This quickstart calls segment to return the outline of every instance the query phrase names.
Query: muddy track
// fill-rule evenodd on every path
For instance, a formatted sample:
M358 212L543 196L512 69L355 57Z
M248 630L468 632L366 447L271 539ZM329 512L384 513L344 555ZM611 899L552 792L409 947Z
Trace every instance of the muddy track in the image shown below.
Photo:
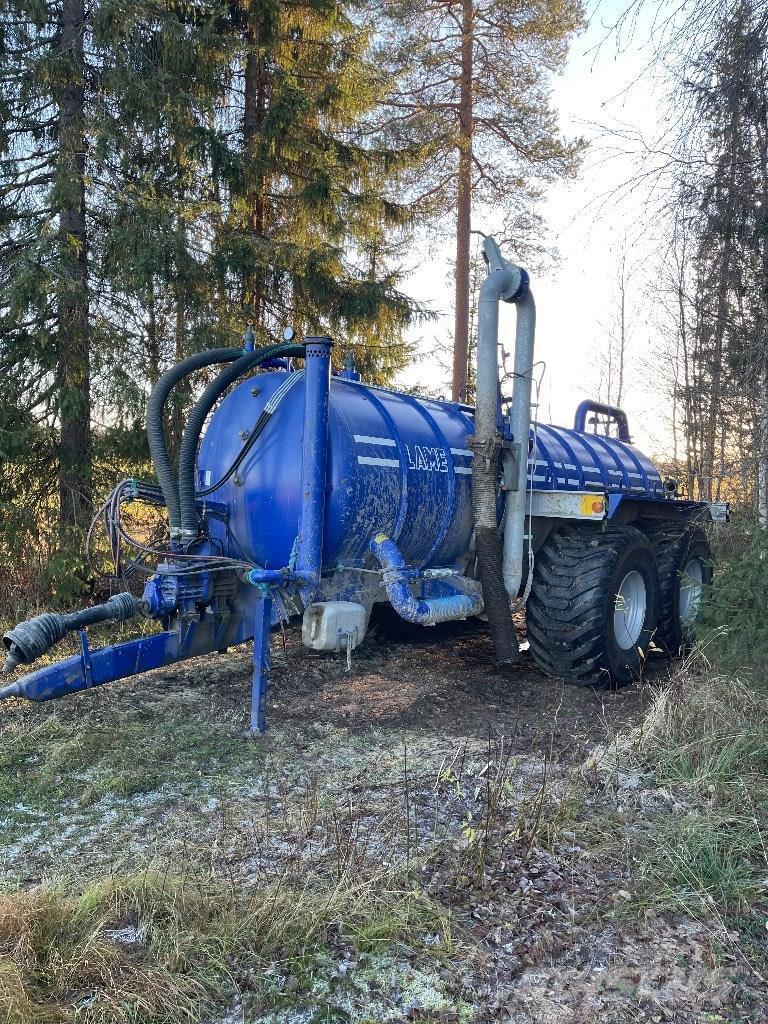
M566 760L579 758L606 735L638 721L654 687L664 683L670 664L660 657L651 659L645 679L618 691L573 687L543 674L524 650L518 667L503 670L496 663L485 625L454 622L418 632L413 638L394 640L373 631L354 653L350 672L343 655L316 653L302 646L297 627L273 636L273 663L268 699L268 721L300 727L302 722L340 727L357 733L371 728L474 738L501 734L520 751L551 752ZM14 713L36 716L50 709L63 718L122 704L156 713L158 704L173 705L175 698L206 720L246 725L250 696L251 648L246 644L223 655L208 656L110 684L87 693L41 705L13 702Z

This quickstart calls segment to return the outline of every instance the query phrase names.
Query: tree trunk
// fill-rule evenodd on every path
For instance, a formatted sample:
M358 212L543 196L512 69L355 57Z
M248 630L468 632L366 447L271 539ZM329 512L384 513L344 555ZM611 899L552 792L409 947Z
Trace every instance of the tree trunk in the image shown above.
M619 281L620 300L619 323L618 379L616 405L621 408L624 390L624 381L627 335L626 308L627 277L626 272L626 236L621 257Z
M59 217L58 235L62 272L57 312L57 378L61 440L59 462L60 530L63 540L84 529L89 519L92 489L91 462L89 308L85 186L84 33L85 19L84 0L64 0L58 50L61 79L56 95L58 115L58 150L56 183Z
M763 530L768 529L768 240L763 232L760 237L761 305L762 328L758 336L759 342L755 362L759 366L758 383L758 399L757 502L758 523ZM756 141L759 151L760 181L760 204L763 211L768 200L768 110L764 102L760 108ZM764 94L766 87L765 65L761 62L760 86Z
M462 0L462 36L459 116L459 144L455 286L455 319L452 388L452 401L467 401L467 368L469 340L471 206L472 202L473 75L473 0Z
M254 242L264 238L266 226L266 202L264 193L265 185L263 177L258 171L260 138L266 107L266 74L264 57L260 47L259 30L252 23L247 32L247 52L244 82L244 144L246 160L246 197L249 214L249 225ZM256 328L265 328L264 289L264 275L261 266L257 264L243 282L243 305L250 307L252 317Z
M757 508L759 525L763 529L768 529L768 359L765 359L760 375L760 393L761 401L759 417L759 422L757 492Z

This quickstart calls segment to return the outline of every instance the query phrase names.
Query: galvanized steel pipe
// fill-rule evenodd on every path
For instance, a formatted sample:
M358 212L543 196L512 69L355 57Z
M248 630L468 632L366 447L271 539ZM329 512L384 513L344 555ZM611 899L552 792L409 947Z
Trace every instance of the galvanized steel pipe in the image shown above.
M507 491L505 504L503 554L503 578L506 591L510 598L517 597L522 581L526 508L528 455L536 312L534 298L528 287L526 274L523 293L516 299L517 315L514 362L514 377L510 415L510 425L513 438L517 445L517 459L513 461L511 454L505 454L505 477L513 486Z
M486 237L483 248L489 272L480 290L478 309L478 337L476 359L476 395L475 430L471 445L474 455L472 475L472 504L475 529L475 545L486 613L497 659L503 664L514 663L519 657L517 638L503 576L503 549L497 521L497 489L501 441L498 429L499 398L498 341L499 301L513 301L523 281L523 272L503 259L495 240Z

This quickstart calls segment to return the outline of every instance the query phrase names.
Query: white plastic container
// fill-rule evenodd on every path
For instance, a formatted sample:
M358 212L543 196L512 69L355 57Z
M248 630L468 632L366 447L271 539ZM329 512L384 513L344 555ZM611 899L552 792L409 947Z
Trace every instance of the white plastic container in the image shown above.
M318 651L340 651L354 649L365 637L366 611L362 604L340 601L312 603L304 612L302 626L302 641L305 646Z

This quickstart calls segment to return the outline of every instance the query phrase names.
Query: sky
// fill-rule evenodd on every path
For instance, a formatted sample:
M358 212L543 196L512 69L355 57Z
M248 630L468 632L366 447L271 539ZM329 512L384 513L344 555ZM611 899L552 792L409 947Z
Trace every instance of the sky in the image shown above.
M652 287L653 230L647 225L647 186L641 185L629 191L623 187L636 176L643 146L654 139L664 115L663 86L648 69L651 53L647 30L641 21L632 38L616 43L605 28L622 12L627 0L605 0L593 11L588 29L574 41L564 74L553 82L553 100L565 136L583 136L591 142L578 178L550 188L540 208L548 228L547 239L558 255L552 266L531 278L537 305L536 358L545 362L539 405L540 421L571 426L575 409L581 399L597 397L601 351L605 351L607 326L615 316L617 250L626 236L630 269L630 336L623 405L628 414L634 442L649 454L662 454L670 448L667 403L658 382ZM452 331L452 279L445 275L453 257L450 238L441 249L433 247L404 289L443 315L420 332L421 361L404 371L399 381L407 385L445 381L445 395L450 394L448 374L432 354L436 338L450 339ZM491 213L473 217L473 227L489 233L501 227L502 217ZM502 305L501 338L511 343L514 332L514 311Z

